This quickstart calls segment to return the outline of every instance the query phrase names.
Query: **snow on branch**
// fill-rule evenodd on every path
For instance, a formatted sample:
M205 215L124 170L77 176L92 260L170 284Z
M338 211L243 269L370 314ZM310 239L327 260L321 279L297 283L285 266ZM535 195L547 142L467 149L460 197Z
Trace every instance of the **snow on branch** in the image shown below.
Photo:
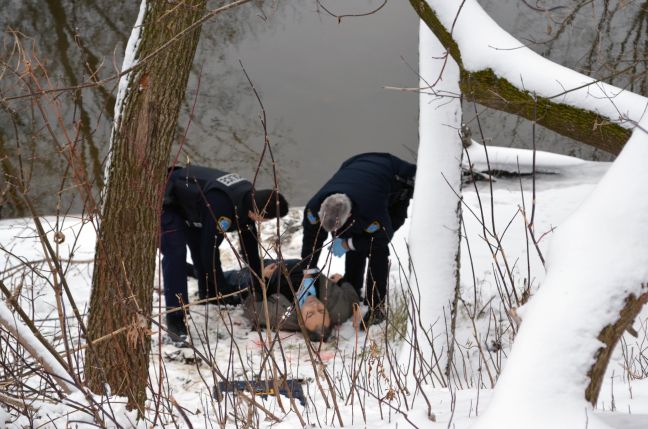
M531 50L500 27L481 7L476 0L410 0L420 17L436 35L461 68L461 90L466 97L483 105L527 118L561 134L614 154L618 154L630 135L630 131L641 118L648 102L645 97L594 79L548 60Z
M7 329L34 358L51 374L53 379L66 394L70 394L78 390L74 384L65 368L59 363L45 346L41 344L32 332L21 322L16 320L4 301L0 301L0 325Z

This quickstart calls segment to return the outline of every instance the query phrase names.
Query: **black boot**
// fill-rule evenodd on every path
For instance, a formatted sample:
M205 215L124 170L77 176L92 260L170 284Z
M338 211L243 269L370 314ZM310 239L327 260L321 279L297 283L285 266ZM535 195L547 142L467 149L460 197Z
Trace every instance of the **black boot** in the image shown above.
M386 310L381 306L374 308L370 308L364 316L360 326L360 330L368 330L371 325L379 324L386 320Z
M188 337L187 330L183 314L178 312L177 313L167 314L166 317L167 332L167 336L170 342L177 347L181 348L184 347L189 347Z

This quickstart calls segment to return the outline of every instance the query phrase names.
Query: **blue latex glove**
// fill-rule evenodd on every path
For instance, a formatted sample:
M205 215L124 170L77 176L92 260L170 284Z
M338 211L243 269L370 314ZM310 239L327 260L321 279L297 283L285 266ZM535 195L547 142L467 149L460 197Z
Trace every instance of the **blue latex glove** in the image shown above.
M316 296L315 278L307 277L303 279L302 284L299 289L297 294L298 298L298 303L300 307L304 304L305 300L310 296Z
M345 248L343 244L346 240L341 238L336 238L333 242L332 247L331 245L331 250L334 256L339 257L343 256L348 250L349 249Z

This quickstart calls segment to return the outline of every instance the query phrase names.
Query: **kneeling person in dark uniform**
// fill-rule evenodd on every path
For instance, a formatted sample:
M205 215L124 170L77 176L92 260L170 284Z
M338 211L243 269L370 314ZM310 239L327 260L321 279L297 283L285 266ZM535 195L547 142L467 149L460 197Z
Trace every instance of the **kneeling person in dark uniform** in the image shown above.
M344 280L352 284L359 295L363 283L367 258L369 262L366 279L366 300L371 308L362 321L364 327L384 321L389 265L389 243L395 233L403 224L406 218L409 201L413 194L416 166L387 153L367 153L357 155L344 162L338 171L306 205L303 223L304 236L301 255L307 267L316 266L323 245L330 231L335 238L330 250L338 257L346 254Z
M169 176L161 218L161 236L160 249L162 256L162 271L167 311L179 308L181 303L188 304L186 257L186 249L189 248L198 284L199 299L210 298L230 292L223 274L218 247L225 238L225 233L238 231L241 246L240 257L253 273L252 282L256 285L262 274L258 248L258 239L255 223L287 215L288 205L283 195L271 190L254 190L251 182L235 174L201 166L188 166L173 169ZM183 311L168 313L166 318L169 337L175 342L183 342L187 335Z

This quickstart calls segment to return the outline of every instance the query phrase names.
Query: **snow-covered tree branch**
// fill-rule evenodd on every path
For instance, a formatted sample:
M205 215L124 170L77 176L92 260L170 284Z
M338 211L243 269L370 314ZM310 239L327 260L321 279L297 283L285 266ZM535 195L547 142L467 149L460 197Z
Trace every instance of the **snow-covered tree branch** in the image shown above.
M475 0L411 0L412 5L421 18L434 33L460 67L460 87L464 96L485 106L522 116L558 133L616 155L629 138L631 130L640 118L646 105L646 98L639 95L594 79L552 62L534 52L497 25Z

